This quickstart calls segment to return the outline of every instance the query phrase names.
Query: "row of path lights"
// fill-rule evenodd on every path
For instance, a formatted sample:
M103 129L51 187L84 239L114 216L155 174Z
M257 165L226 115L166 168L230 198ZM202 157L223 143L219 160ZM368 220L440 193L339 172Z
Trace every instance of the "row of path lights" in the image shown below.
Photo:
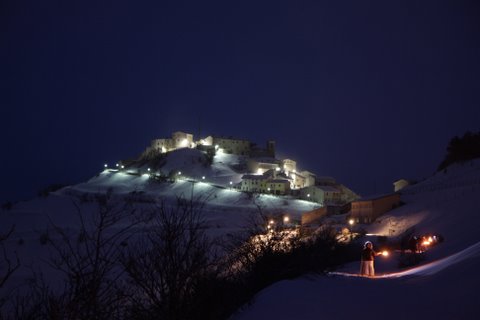
M118 164L120 163L116 163L115 167L120 169L124 169L126 167L123 165ZM107 163L105 163L104 166L105 169L108 169L109 167Z

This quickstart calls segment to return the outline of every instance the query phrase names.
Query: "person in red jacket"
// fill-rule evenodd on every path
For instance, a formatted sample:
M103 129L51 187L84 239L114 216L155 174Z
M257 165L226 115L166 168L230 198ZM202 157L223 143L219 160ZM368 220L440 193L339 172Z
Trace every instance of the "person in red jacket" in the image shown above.
M370 277L374 277L375 275L374 264L374 257L383 254L380 252L376 252L373 250L373 246L372 242L368 241L364 244L364 249L362 250L361 261L360 271L360 275Z

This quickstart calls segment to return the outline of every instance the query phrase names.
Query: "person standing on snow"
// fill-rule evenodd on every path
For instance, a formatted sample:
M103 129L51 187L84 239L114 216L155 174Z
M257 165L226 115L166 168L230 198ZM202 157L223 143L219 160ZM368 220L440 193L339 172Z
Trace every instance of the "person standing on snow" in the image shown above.
M373 246L372 242L368 241L364 244L364 249L362 250L361 261L360 271L360 275L372 277L375 276L374 263L374 257L383 254L380 252L376 252L373 250Z

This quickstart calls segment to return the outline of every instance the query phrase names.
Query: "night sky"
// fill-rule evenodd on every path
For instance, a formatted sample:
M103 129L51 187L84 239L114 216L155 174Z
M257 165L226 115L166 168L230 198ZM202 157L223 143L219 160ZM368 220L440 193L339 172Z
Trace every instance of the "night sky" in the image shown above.
M431 175L444 157L447 143L453 136L480 129L480 7L479 1L217 1L96 1L2 0L0 4L0 66L1 146L0 201L30 199L41 188L53 183L73 184L86 180L102 170L103 164L138 155L154 138L167 137L174 131L184 131L199 135L221 135L249 139L263 145L267 139L276 139L278 156L296 159L299 167L323 176L331 176L363 195L393 190L392 182L399 178L419 179Z

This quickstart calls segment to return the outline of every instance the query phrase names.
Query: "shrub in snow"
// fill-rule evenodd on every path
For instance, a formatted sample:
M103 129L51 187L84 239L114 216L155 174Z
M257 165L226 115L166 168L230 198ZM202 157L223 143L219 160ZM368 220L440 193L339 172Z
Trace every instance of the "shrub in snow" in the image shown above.
M41 233L39 237L39 241L41 245L46 245L50 240L50 238L48 230L44 231L46 232Z
M399 256L398 261L398 267L401 268L405 268L414 266L425 260L425 253L412 253L408 254L404 254Z
M41 197L46 197L52 192L54 192L66 186L67 185L63 184L55 183L57 184L52 184L38 191L37 195Z
M1 207L2 209L3 210L7 211L12 209L13 205L14 204L10 201L5 201L7 202L3 203Z

